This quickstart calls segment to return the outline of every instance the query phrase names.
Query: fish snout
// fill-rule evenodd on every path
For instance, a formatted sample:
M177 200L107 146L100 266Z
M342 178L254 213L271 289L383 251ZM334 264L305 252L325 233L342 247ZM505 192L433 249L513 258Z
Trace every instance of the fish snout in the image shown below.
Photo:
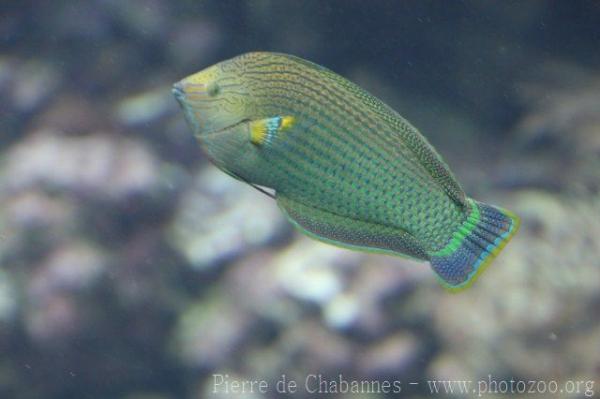
M203 133L214 128L211 121L214 117L215 110L210 108L206 100L209 98L205 84L191 81L189 77L173 84L171 91L182 109L189 124L193 127L195 132L199 133Z
M206 84L187 81L190 78L187 78L174 84L172 90L173 95L180 101L183 101L187 99L192 100L203 100L211 96L211 94Z
M185 100L185 90L184 85L182 82L178 82L173 85L172 89L172 93L178 101L182 101Z

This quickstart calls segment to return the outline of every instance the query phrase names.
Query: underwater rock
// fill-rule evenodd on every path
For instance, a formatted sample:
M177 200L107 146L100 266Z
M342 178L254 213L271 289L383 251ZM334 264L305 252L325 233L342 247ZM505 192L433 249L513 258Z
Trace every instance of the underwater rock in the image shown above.
M14 192L37 186L52 189L66 190L99 198L114 199L126 197L142 192L151 191L157 187L160 175L157 160L144 143L127 138L122 138L105 134L96 134L80 137L60 135L53 131L42 130L31 135L11 148L4 161L5 167L0 178L4 182L2 192Z
M407 295L417 284L421 284L430 279L434 285L435 281L430 274L430 267L427 263L408 260L397 257L372 255L367 255L360 258L361 262L352 270L351 278L347 281L344 291L327 303L324 309L324 320L331 328L343 330L350 329L374 337L380 337L392 329L393 325L410 318L412 313L408 310L400 312L393 317L389 315L390 310L384 306L385 301L397 298L400 305L408 300Z
M561 361L566 362L571 375L593 377L595 371L600 370L600 346L597 345L600 339L600 324L595 322L593 326L583 326L574 332L565 332L566 328L561 329L561 338L556 334L556 340L562 339L563 333L567 338L561 348L564 356ZM552 361L555 361L557 356L553 356Z
M103 109L98 109L98 104L94 103L90 98L77 93L62 93L55 97L41 110L32 117L31 127L30 131L34 133L37 131L51 131L62 134L79 135L94 133L106 129L110 129L110 123Z
M52 348L60 344L64 344L70 341L82 328L81 324L83 315L82 310L77 306L76 299L71 296L61 293L55 293L45 298L43 302L39 302L31 306L27 311L25 315L25 329L32 340L39 345Z
M196 368L209 369L223 366L243 341L246 336L251 321L247 315L227 299L216 294L205 300L193 302L184 309L179 316L176 327L173 344L176 354L186 365Z
M86 305L81 300L105 272L106 262L105 255L84 242L75 242L56 249L38 266L33 271L27 283L26 291L28 308L26 315L26 328L32 339L38 343L47 345L67 341L72 335L81 330L84 318Z
M354 324L360 315L362 309L362 304L356 296L348 293L340 293L327 303L327 305L324 309L323 317L326 323L332 328L342 330L348 328Z
M106 271L107 261L103 253L86 242L72 242L57 248L48 256L44 263L36 268L29 282L28 293L29 300L33 302L43 302L44 298L56 291L71 292L84 292L90 289Z
M329 372L338 373L343 373L352 367L356 350L352 342L344 337L334 333L326 328L322 324L311 318L307 318L301 322L284 330L272 349L276 351L278 359L283 362L279 365L297 375L301 382L309 374L317 371L325 373ZM275 369L267 374L276 378L280 376L281 370Z
M70 201L57 198L42 191L34 188L10 195L0 189L0 260L5 256L14 255L18 253L24 254L33 238L40 238L42 233L49 241L54 241L59 237L63 237L75 223L76 206ZM42 242L38 241L34 244L38 247L44 247ZM35 252L34 248L29 248L31 252Z
M381 336L385 331L389 331L398 320L391 320L383 303L390 298L402 296L399 302L406 302L406 296L415 285L429 279L434 288L436 283L430 274L429 265L396 257L371 255L334 247L310 239L296 231L292 242L272 253L267 249L244 256L229 266L224 279L224 289L245 309L258 317L264 317L283 325L301 321L306 309L316 306L321 310L324 324L334 330L346 331L351 329L374 336ZM402 313L412 315L409 310Z
M427 377L432 380L463 381L471 379L476 373L472 370L467 368L463 360L447 353L442 353L431 362L427 370Z
M167 234L170 242L195 268L202 269L211 268L226 260L230 260L249 250L266 244L280 233L284 225L283 218L274 201L255 190L237 181L214 168L202 168L183 197Z
M229 267L223 279L223 290L246 312L257 318L270 321L282 326L290 325L302 319L304 311L302 304L289 296L279 280L277 270L277 264L273 261L277 256L276 252L265 249L241 258Z
M421 352L421 346L417 337L408 332L399 332L386 338L381 342L374 343L359 355L360 361L358 364L358 368L361 374L369 377L406 375L414 368L415 363L418 359Z
M317 242L312 242L305 237L301 236L273 259L275 272L278 280L282 287L288 294L297 299L323 305L332 300L343 289L342 274L344 269L355 266L362 256L358 253L337 248Z
M362 306L362 310L356 323L353 327L357 330L374 338L389 331L399 324L406 323L415 323L417 312L430 303L431 299L422 299L417 303L412 303L411 299L416 295L412 292L419 287L418 293L424 291L428 293L428 298L435 298L435 293L439 292L435 276L431 274L431 266L427 263L398 257L388 256L369 255L359 267L354 277L350 291L357 297Z
M119 207L124 207L124 212L132 221L139 220L131 206L125 207L130 198L149 198L163 188L161 163L145 145L136 140L100 133L83 136L62 135L52 130L39 130L6 149L0 173L0 265L12 276L18 276L16 289L26 301L26 306L18 308L18 317L24 320L25 329L34 342L47 347L67 342L87 327L93 313L89 311L93 304L84 299L106 275L107 260L118 254L95 243L107 228L106 236L127 242L127 230L120 231L116 226L139 229L138 223L129 224L115 216ZM92 220L95 215L103 220Z
M242 305L257 315L272 318L286 324L295 320L301 315L301 308L313 305L326 307L340 295L352 272L364 256L360 253L336 248L307 238L297 232L295 238L286 246L275 252L261 251L247 256L232 264L225 278L226 288Z

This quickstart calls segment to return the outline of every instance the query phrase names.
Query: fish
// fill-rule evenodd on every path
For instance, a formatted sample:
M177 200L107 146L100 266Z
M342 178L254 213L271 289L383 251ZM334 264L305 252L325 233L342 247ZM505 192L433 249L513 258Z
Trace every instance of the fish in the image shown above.
M249 52L213 65L175 83L172 90L196 139L211 162L224 172L274 198L284 215L301 232L315 239L348 249L403 257L430 263L441 284L451 292L468 288L516 233L520 223L519 217L506 209L480 202L467 196L445 162L423 135L397 112L362 88L325 67L292 55L269 52Z

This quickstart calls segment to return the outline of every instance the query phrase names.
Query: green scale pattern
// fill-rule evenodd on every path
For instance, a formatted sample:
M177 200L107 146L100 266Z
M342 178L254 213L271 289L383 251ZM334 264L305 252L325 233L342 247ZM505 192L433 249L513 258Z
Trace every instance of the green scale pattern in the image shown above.
M278 205L293 224L309 236L332 244L354 249L428 260L444 286L452 290L463 289L470 285L518 230L519 218L509 211L468 199L446 164L422 135L395 111L353 83L323 67L293 56L271 53L249 53L219 63L178 82L173 89L199 142L214 164L228 174L261 190L261 186L273 189Z
M413 146L429 153L433 150L411 125L378 100L347 80L323 68L304 61L299 62L295 57L252 54L239 61L239 72L236 78L242 80L245 87L251 89L254 102L252 114L259 118L277 115L293 115L298 121L292 129L276 136L269 148L257 148L257 156L264 162L262 166L249 168L239 159L240 165L229 165L251 182L273 188L277 193L323 210L348 218L396 228L409 233L428 251L438 250L447 244L452 234L467 217L468 209L463 204L452 199L446 190L434 177L433 171L448 170L435 163L440 159L436 155L429 164L422 163L423 156L409 147L405 140L413 140Z

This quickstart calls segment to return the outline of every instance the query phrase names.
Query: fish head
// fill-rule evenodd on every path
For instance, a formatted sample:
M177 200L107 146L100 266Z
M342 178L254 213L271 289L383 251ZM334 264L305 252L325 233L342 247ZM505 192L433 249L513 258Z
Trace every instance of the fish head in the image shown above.
M194 131L195 135L200 139L205 136L224 130L243 121L251 118L253 106L252 105L253 97L244 80L240 69L234 59L224 61L189 76L174 84L172 91L183 110L187 121Z
M244 66L239 57L221 62L189 76L174 84L172 91L184 112L187 122L193 130L196 138L212 162L229 174L250 180L250 175L256 166L256 154L257 150L251 142L249 122L255 119L260 113L252 83L243 76Z

